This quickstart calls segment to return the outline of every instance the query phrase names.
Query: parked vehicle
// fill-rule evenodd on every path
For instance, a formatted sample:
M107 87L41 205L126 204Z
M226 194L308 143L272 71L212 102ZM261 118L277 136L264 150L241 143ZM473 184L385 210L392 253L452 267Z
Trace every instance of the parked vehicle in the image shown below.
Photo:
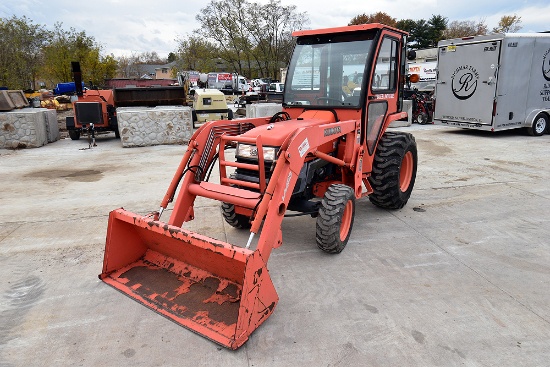
M283 99L284 87L284 83L281 83L275 82L270 84L268 90L266 94L266 98L268 102L271 102L282 103Z
M113 90L88 90L84 91L82 87L82 76L79 62L71 62L71 68L76 89L77 100L73 102L73 106L74 116L66 117L66 125L69 135L72 140L79 140L82 132L87 132L90 138L90 146L95 145L95 135L96 131L114 131L117 138L119 138L118 123L113 94Z
M410 54L415 57L412 57L407 61L407 72L410 74L417 74L419 78L418 82L412 83L410 84L411 89L415 89L421 92L433 92L435 88L437 68L437 48L430 48L426 49L413 50L415 51Z
M530 135L539 136L548 131L550 116L550 34L545 33L517 34L495 34L440 41L438 45L438 69L436 89L435 123L450 126L490 131L498 131L519 128L525 128Z
M271 251L284 243L281 225L287 211L316 218L316 244L325 253L336 254L344 250L352 233L357 199L368 197L373 204L384 209L401 209L407 202L413 189L417 168L417 149L414 137L410 133L386 131L389 124L408 115L401 111L406 32L380 24L364 24L353 26L295 32L296 44L289 66L284 94L283 111L269 117L214 121L204 124L194 134L158 211L142 215L119 209L110 212L103 267L100 279L162 315L228 348L235 349L245 343L253 331L269 318L277 305L278 297L267 268ZM219 201L224 219L232 227L249 230L248 241L238 246L184 228L184 223L192 220L202 210L194 205L198 197ZM362 85L360 94L342 102L343 69L351 63L361 65ZM168 220L163 222L161 216L175 196L179 186L179 193ZM220 174L209 175L215 164ZM384 83L374 85L371 81L384 79Z
M271 83L268 90L269 92L278 93L283 93L284 91L284 83Z
M214 89L196 89L193 98L192 123L194 129L197 123L202 123L215 120L233 120L233 111L228 107L225 96L221 91Z
M207 84L208 88L213 89L217 89L221 91L225 94L229 94L240 93L249 91L250 86L245 77L237 74L238 73L231 73L214 72L208 73L207 80Z
M422 125L428 123L433 122L433 115L434 101L429 93L419 91L415 89L409 91L405 91L405 98L412 100L412 121Z

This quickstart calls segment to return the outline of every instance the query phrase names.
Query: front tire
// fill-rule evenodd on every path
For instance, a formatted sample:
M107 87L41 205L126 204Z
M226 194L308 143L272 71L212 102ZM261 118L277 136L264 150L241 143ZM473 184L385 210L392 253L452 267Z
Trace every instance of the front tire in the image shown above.
M228 224L235 228L240 229L247 229L251 227L250 218L241 214L235 213L235 205L223 202L221 206L221 210L223 218Z
M539 113L535 118L531 127L527 128L527 131L529 135L534 136L542 136L548 128L549 124L549 117L545 114L543 113Z
M333 184L327 190L322 200L316 224L316 239L318 247L325 252L330 253L340 253L346 246L352 230L355 212L355 195L353 189L346 185L342 184Z
M80 131L78 130L68 130L69 138L70 136L71 140L79 140L80 138Z
M371 175L368 179L373 189L373 193L369 195L369 200L376 206L387 209L400 209L405 205L410 197L414 185L417 168L417 149L415 140L412 134L406 133L400 133L386 132L381 139L374 157L373 168Z

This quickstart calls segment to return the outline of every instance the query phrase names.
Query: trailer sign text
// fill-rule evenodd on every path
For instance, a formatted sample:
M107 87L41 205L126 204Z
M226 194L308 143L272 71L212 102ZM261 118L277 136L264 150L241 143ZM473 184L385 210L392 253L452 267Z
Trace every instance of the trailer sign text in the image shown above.
M463 100L470 98L475 92L477 88L477 84L479 79L479 74L473 66L467 65L462 65L464 66L459 66L451 76L452 84L452 91L456 98Z

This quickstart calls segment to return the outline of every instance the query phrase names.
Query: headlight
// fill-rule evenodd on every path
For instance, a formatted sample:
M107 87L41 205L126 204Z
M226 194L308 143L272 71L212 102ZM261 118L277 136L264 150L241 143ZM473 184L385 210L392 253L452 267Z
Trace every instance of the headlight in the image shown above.
M251 159L258 160L258 153L257 146L253 145L239 143L237 146L236 157ZM278 148L276 147L268 147L264 146L263 151L264 161L275 161Z

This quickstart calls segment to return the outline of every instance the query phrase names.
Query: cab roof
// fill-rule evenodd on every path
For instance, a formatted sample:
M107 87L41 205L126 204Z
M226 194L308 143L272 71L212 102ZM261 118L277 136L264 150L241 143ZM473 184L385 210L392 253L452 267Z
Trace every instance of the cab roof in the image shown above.
M326 34L343 33L361 31L377 29L386 29L390 30L407 35L408 33L399 29L382 24L378 23L371 23L367 24L364 24L348 26L328 28L309 30L301 30L293 32L292 36L296 37L305 36L322 35Z

